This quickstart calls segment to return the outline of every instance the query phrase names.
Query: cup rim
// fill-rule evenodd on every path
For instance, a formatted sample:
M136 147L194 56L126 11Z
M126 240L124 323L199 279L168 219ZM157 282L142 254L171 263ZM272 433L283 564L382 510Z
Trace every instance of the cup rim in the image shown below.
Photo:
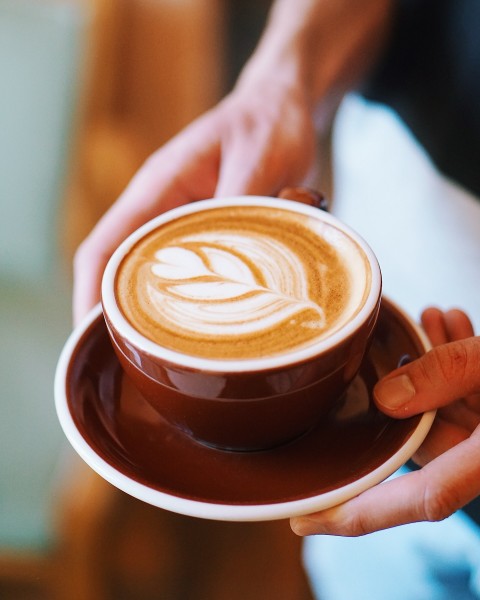
M379 263L373 251L365 239L350 227L331 214L320 209L292 200L263 196L252 196L248 195L200 200L170 210L152 219L130 234L118 247L109 259L102 278L101 291L103 311L109 326L122 338L139 351L173 365L211 372L255 372L280 368L287 368L307 361L338 345L348 338L370 318L381 298L382 278ZM369 292L364 304L352 320L327 337L298 350L269 357L241 359L221 359L190 356L160 346L137 331L128 321L118 306L115 293L115 281L117 270L124 257L133 246L146 235L158 227L173 220L198 211L200 206L204 210L228 206L247 205L252 206L265 206L294 211L323 221L333 226L349 237L360 246L368 261L371 273L371 283Z

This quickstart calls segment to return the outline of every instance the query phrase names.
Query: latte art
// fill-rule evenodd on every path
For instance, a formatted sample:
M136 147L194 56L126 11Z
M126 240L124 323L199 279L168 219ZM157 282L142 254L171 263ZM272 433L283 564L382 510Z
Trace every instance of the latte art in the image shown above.
M128 320L142 335L171 350L203 358L248 359L285 353L316 342L339 328L359 310L365 295L366 263L360 250L352 240L334 227L311 217L284 210L252 206L219 208L185 216L162 226L137 243L121 263L116 286L119 305Z
M203 240L200 234L194 241L186 240L184 246L169 247L158 251L155 255L157 262L151 266L151 273L157 278L146 282L148 296L158 312L174 326L180 322L185 329L206 335L218 337L227 334L239 335L259 333L288 319L294 319L300 314L308 312L312 320L306 325L321 331L325 325L325 316L322 308L311 302L308 296L308 282L302 265L295 262L282 246L271 239L255 239L239 236L220 236L218 242ZM300 323L300 327L305 324L304 319Z

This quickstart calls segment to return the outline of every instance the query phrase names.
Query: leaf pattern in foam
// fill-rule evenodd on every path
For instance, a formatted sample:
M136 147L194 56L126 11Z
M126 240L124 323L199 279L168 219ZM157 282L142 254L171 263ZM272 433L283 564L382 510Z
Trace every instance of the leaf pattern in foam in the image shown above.
M151 266L151 272L154 276L148 287L149 300L156 306L161 320L169 321L186 329L211 335L224 335L230 333L249 333L266 329L285 319L294 319L296 314L309 309L311 318L305 326L323 329L326 316L321 308L308 297L308 284L304 269L299 258L275 240L244 238L230 234L226 240L217 235L215 240L196 240L158 250L155 255L156 262Z

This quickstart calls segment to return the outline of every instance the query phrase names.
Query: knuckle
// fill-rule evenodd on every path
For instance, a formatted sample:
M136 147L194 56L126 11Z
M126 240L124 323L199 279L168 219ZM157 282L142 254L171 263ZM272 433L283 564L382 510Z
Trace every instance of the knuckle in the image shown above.
M454 377L457 379L462 379L469 368L471 361L471 356L464 344L455 342L447 344L430 351L427 355L421 367L423 372L422 374L429 383L436 385L444 381L448 381Z
M369 514L362 510L355 510L354 506L351 506L347 503L342 510L333 511L333 515L329 525L330 530L335 532L337 535L341 535L347 537L359 537L372 532L373 528ZM352 502L355 504L355 498Z
M74 272L77 276L87 270L91 270L94 265L106 263L110 255L104 247L99 245L98 240L93 231L88 237L83 240L76 250L73 257L73 268Z
M156 167L158 163L161 156L162 148L159 148L154 151L145 157L143 159L132 179L137 178L144 172Z
M412 373L417 378L425 382L425 384L432 387L438 384L439 370L441 374L441 361L438 354L435 350L430 350L424 357L415 363L412 364Z
M348 504L341 505L332 509L328 509L321 512L321 528L322 532L332 535L336 535L346 537L357 537L365 535L371 532L373 528L369 527L369 519L365 517L363 511L357 511ZM315 523L315 517L311 520Z
M425 491L421 499L420 513L423 520L434 522L442 521L452 515L460 506L459 500L455 492L452 488L445 485L439 485L427 484Z
M372 530L372 528L369 517L363 513L360 513L353 517L350 521L348 525L348 535L354 537L358 537L363 536L369 534Z
M77 248L73 257L74 268L77 269L81 268L84 263L86 257L88 252L88 246L86 241L84 240Z
M473 366L478 373L480 370L480 337L478 336L476 337L470 338L469 342L469 348L470 350L468 354L468 364Z
M466 348L463 344L453 343L445 346L446 351L445 370L445 375L448 376L452 373L456 373L464 375L469 365L469 355Z

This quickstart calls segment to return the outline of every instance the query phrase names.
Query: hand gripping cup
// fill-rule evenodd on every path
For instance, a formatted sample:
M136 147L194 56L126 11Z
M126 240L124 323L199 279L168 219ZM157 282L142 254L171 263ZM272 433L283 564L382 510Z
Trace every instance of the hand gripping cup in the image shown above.
M267 449L296 439L318 423L337 403L357 373L372 337L381 300L381 274L375 255L362 238L331 215L312 206L278 198L247 196L200 201L172 210L147 223L124 241L109 261L102 281L102 303L109 334L123 370L152 406L171 423L200 442L227 450L249 451Z

